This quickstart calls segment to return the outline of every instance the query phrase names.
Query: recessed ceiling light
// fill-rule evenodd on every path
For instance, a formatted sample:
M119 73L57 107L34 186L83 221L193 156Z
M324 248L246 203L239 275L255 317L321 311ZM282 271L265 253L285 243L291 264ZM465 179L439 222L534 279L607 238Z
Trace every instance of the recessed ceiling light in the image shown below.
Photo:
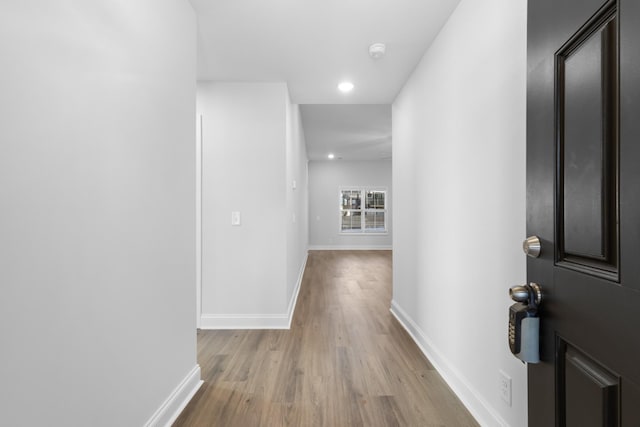
M352 91L354 88L354 84L350 82L346 81L345 82L341 82L338 86L338 90L339 90L344 93L348 93Z
M335 157L333 153L331 153L327 155L328 159L334 159L334 157Z

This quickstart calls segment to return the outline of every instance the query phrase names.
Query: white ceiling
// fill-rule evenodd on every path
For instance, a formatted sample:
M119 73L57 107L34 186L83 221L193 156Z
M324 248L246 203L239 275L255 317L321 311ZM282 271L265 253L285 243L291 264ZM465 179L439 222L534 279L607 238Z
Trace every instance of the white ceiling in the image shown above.
M301 115L304 128L309 160L328 160L327 155L332 152L335 156L334 161L345 160L370 160L387 159L391 157L391 106L387 104L359 104L349 105L315 104L301 106Z
M313 156L320 151L314 144L328 144L322 135L343 141L348 134L362 137L380 132L380 114L385 108L363 108L359 115L355 107L349 108L349 116L357 120L348 127L340 114L330 112L331 107L338 111L338 104L391 104L428 47L460 0L190 0L198 16L198 79L225 81L283 81L287 83L293 103L302 104L333 104L325 108L303 108L303 121L309 154ZM379 42L386 44L386 55L376 61L368 55L368 45ZM348 96L338 92L336 87L342 80L351 80L356 87ZM365 157L378 155L380 142L372 139L374 153L366 153ZM368 146L355 141L343 151L347 159L355 145ZM319 128L317 122L335 130ZM346 130L342 136L337 135L339 129ZM371 113L370 120L366 120L365 113ZM390 110L387 105L386 110L390 121ZM361 126L360 130L355 129L356 122Z

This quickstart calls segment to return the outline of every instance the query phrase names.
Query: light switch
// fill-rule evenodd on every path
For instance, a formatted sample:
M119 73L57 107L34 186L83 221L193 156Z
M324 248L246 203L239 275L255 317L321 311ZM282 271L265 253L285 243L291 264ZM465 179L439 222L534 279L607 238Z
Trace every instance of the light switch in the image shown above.
M292 188L294 191L297 187L297 185L296 180L293 180L292 183Z
M240 226L241 224L241 217L240 212L236 211L233 211L231 217L231 224L234 226Z

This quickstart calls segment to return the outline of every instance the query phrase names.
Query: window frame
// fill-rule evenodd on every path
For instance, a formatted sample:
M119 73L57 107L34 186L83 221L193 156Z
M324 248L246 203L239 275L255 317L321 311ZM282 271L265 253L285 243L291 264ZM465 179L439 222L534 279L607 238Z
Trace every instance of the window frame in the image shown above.
M388 222L389 202L388 191L387 187L373 186L339 186L338 203L338 231L340 235L352 235L357 236L370 235L384 235L388 234ZM345 211L360 212L360 229L343 230L343 214ZM345 191L360 192L360 209L343 209L343 195ZM383 230L377 229L366 229L366 213L371 212L383 213L384 217L384 221ZM380 192L384 193L384 209L366 208L366 196L368 192Z

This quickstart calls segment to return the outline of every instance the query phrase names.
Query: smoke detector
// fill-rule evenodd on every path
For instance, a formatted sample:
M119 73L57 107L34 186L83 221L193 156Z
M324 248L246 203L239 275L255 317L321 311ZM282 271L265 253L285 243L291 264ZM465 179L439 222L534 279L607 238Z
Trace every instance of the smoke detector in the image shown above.
M378 59L382 57L385 54L386 48L385 44L381 43L375 43L369 46L369 55L374 59Z

